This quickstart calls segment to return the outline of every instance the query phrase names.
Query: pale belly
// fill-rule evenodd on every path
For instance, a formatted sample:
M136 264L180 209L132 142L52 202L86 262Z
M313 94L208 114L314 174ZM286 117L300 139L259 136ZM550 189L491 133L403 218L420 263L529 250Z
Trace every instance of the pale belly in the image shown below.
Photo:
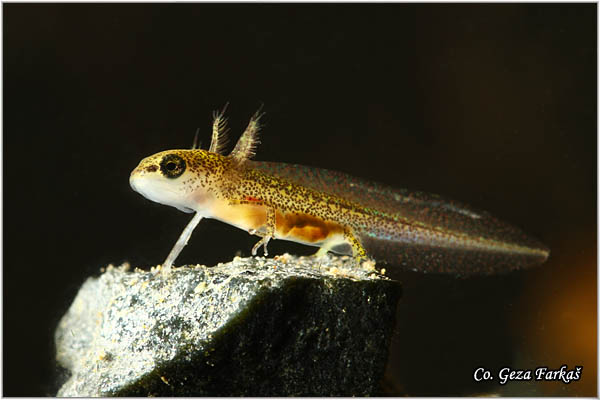
M332 221L326 221L308 214L277 211L274 238L292 241L313 246L334 248L345 243L343 226ZM265 206L249 204L230 205L223 202L212 206L210 216L216 219L252 233L256 232L260 236L266 232L267 211Z

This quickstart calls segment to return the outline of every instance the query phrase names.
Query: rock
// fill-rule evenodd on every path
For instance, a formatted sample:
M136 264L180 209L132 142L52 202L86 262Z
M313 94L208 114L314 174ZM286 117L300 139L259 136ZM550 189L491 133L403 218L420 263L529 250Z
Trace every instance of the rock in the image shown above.
M202 266L175 268L168 275L157 271L128 271L127 265L116 268L109 266L99 278L89 278L83 285L70 308L61 320L55 334L58 362L72 374L58 392L58 396L359 396L379 394L379 381L383 376L400 288L399 284L364 268L356 268L348 257L294 257L286 254L273 259L236 257L232 262L209 268Z

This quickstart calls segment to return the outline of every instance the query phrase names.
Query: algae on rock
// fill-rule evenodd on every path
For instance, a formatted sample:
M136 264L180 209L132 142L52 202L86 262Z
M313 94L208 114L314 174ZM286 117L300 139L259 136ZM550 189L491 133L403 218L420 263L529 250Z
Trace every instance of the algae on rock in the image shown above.
M346 257L327 256L323 258L284 256L272 258L235 258L232 262L209 268L202 266L175 268L167 275L154 271L128 271L126 267L109 267L100 277L87 279L56 331L57 361L71 372L71 376L58 392L59 396L357 396L377 394L385 366L400 288L399 284L367 270L354 267L352 261Z

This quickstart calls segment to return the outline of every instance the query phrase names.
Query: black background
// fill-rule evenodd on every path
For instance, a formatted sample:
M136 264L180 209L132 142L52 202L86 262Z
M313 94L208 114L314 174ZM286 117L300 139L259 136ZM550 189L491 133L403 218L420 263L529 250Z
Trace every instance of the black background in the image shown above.
M123 5L111 4L60 5L4 4L4 116L3 137L4 199L3 319L4 395L54 395L59 381L54 362L53 331L84 280L105 265L125 261L144 268L161 263L191 216L146 200L129 188L128 175L142 157L170 148L188 148L198 126L205 148L210 138L211 112L229 102L230 134L235 142L253 112L264 102L266 124L256 159L303 164L337 170L392 185L441 194L489 211L543 240L552 250L550 261L540 267L501 276L467 279L391 271L387 274L403 282L403 294L382 392L389 394L452 395L487 393L530 395L596 395L596 5L464 5L382 4L378 5L220 4ZM246 256L256 239L226 224L204 220L177 262L210 264L230 260L238 249ZM478 365L494 371L501 367L530 368L543 364L556 369L563 364L584 366L583 379L570 385L522 383L499 387L496 381L475 383L471 376ZM271 253L311 254L315 249L277 240L269 246Z

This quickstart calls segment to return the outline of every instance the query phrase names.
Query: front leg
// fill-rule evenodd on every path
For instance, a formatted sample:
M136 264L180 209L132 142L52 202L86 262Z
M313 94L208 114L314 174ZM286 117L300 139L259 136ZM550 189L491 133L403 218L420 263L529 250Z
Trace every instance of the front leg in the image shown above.
M250 229L248 233L253 234L263 237L252 247L252 256L256 256L258 250L262 245L264 248L264 256L268 255L267 245L270 239L274 238L276 227L276 210L271 206L258 199L250 198L247 198L242 200L233 199L228 201L230 206L243 205L248 205L264 207L266 214L266 218L264 226L264 231L259 232L258 229Z
M252 255L256 256L258 250L262 245L264 248L264 256L268 256L267 244L274 236L276 225L276 216L275 209L269 206L266 206L267 217L266 224L266 231L263 237L253 246L252 251Z
M162 265L162 270L164 274L169 274L172 265L180 253L187 244L190 237L193 231L198 224L202 219L202 215L197 212L192 219L188 224L180 236L178 240L172 249L164 263Z
M333 248L334 244L334 242L330 240L331 241L326 241L319 249L316 253L313 254L313 258L314 257L318 258L323 257Z

